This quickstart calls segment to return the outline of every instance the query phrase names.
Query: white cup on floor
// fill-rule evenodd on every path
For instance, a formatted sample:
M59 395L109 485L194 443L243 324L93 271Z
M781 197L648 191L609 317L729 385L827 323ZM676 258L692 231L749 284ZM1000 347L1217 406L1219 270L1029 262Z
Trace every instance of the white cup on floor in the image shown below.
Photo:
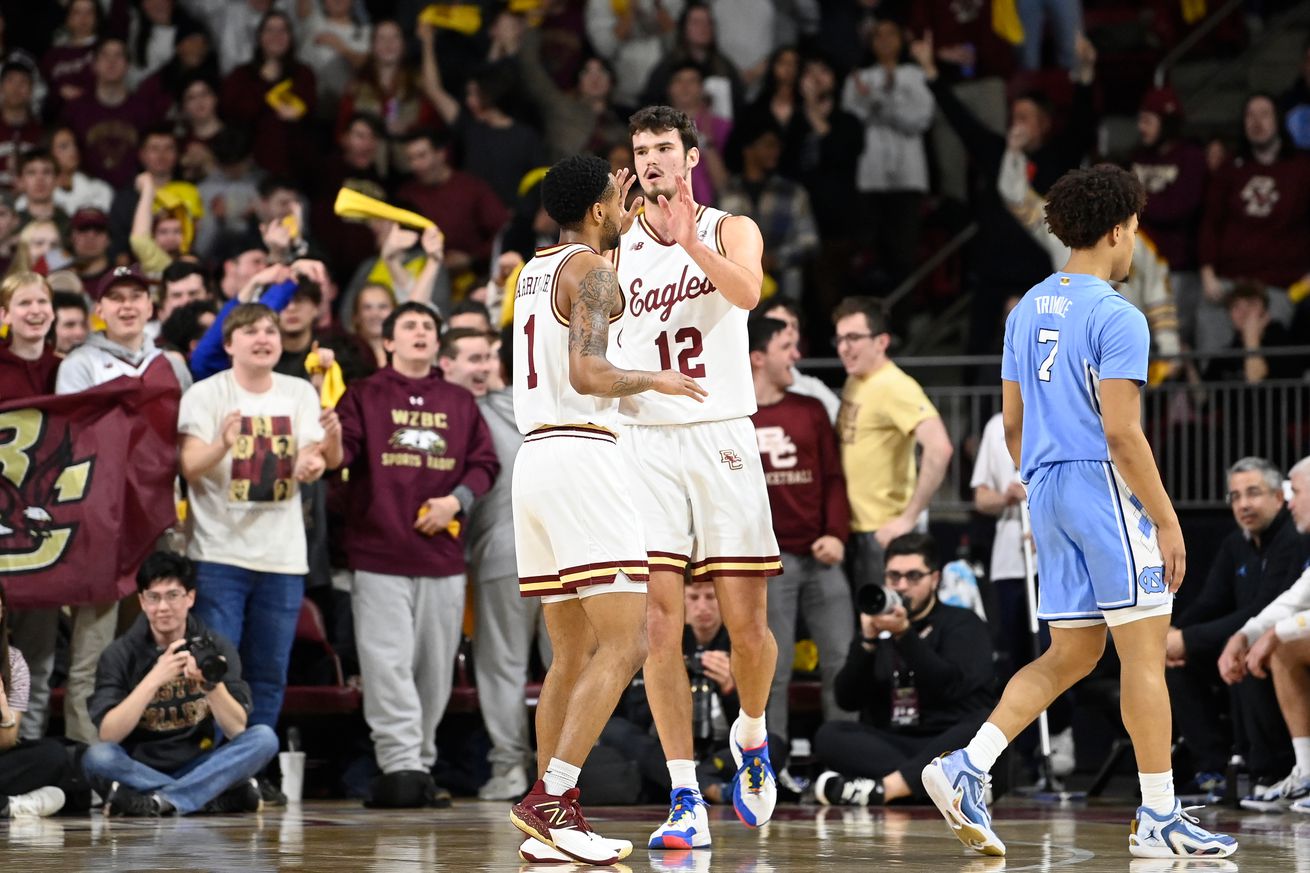
M306 756L305 752L280 752L278 757L282 775L281 786L282 793L286 796L289 803L301 802L303 791L303 785Z

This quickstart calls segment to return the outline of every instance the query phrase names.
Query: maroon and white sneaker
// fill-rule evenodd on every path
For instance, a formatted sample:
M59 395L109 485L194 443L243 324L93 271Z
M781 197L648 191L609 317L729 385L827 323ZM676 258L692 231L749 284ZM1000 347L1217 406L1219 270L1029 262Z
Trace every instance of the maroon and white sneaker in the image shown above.
M558 796L548 794L542 781L538 780L526 796L511 808L510 821L523 833L579 862L596 865L612 865L631 853L631 842L602 838L591 829L578 804L579 790L575 787Z

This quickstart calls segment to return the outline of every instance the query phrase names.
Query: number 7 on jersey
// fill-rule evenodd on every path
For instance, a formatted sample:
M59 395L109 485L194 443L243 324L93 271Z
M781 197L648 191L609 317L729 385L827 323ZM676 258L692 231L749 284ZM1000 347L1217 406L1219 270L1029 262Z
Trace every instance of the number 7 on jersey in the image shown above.
M1037 339L1038 345L1052 344L1050 351L1038 369L1038 376L1041 381L1051 382L1051 370L1058 352L1059 344L1059 330L1053 329L1039 329Z

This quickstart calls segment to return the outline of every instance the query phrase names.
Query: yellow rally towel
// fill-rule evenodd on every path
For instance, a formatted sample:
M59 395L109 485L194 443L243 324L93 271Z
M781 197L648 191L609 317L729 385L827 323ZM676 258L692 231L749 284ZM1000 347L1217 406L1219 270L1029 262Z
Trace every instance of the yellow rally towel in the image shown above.
M203 203L196 187L190 183L174 181L157 190L153 204L153 212L166 211L181 222L183 235L182 248L183 253L190 253L195 233L195 222L204 215Z
M338 192L334 205L334 213L341 218L361 220L375 218L394 221L401 225L422 230L436 226L433 221L417 213L392 206L375 198L343 186Z
M481 8L472 4L432 4L423 9L418 20L434 27L449 29L470 36L475 34L482 28Z
M298 116L303 116L307 111L307 107L303 100L293 92L293 81L289 78L280 82L265 93L265 99L269 106L276 109L280 106L295 111Z
M1288 289L1288 294L1290 302L1294 304L1298 304L1308 296L1310 296L1310 280L1304 278L1292 284Z
M817 646L813 640L803 639L796 642L794 647L793 670L801 672L812 672L818 667L819 657Z
M1181 4L1181 12L1185 24L1192 25L1206 17L1208 10L1207 0L1180 0Z
M500 327L504 327L513 324L515 294L518 278L525 265L521 263L509 274L504 284L504 301L502 305L501 320Z
M1014 45L1018 45L1024 42L1025 36L1023 26L1017 11L1016 0L993 0L992 7L992 28L999 37Z
M320 401L322 409L334 409L344 394L346 389L340 365L335 360L331 367L326 369L322 367L316 344L314 348L305 359L305 368L308 374L313 375L322 373L324 377L320 393Z

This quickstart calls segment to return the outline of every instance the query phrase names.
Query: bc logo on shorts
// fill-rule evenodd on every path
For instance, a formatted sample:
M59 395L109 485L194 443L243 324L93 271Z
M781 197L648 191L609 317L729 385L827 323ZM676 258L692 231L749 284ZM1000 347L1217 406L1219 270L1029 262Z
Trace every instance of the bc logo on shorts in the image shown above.
M1166 589L1163 577L1163 566L1145 567L1139 575L1137 581L1144 593L1149 594L1163 593Z

